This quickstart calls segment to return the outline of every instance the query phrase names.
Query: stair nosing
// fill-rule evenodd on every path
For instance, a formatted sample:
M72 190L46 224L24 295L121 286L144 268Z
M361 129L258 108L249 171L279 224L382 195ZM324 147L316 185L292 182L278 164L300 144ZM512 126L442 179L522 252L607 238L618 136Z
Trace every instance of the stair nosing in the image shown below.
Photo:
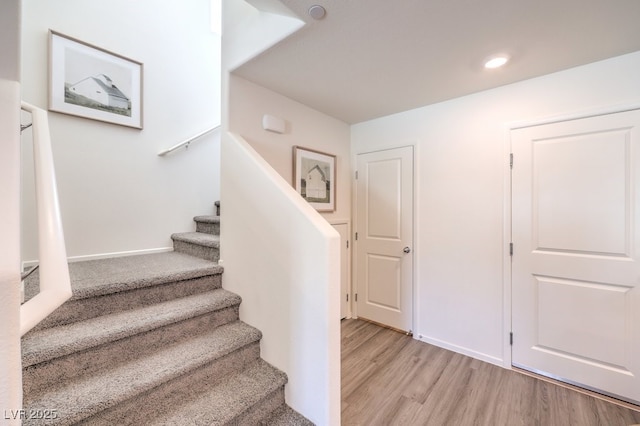
M23 339L23 368L27 367L113 342L175 323L240 304L242 299L237 295L222 289L215 289L210 291L116 313L109 314L73 323L36 331L26 335ZM25 353L24 348L29 347L29 343L37 341L42 336L47 336L52 343L48 345L42 345L36 349ZM88 329L96 332L89 337L78 341L77 335L88 335L79 331ZM177 306L192 303L192 309L173 311ZM140 323L139 318L150 318L147 322ZM58 335L62 335L60 339L52 339ZM207 300L207 296L212 296L213 300ZM65 335L68 339L64 340Z
M206 247L215 248L220 248L220 236L201 232L186 232L184 233L176 233L171 235L172 241L177 241L184 242Z
M200 215L202 216L197 216L192 219L196 222L199 223L215 224L220 223L220 218L219 216L211 215Z
M260 331L238 320L232 323L220 326L205 334L184 341L149 355L128 362L89 377L81 377L43 392L37 392L25 400L25 406L56 406L67 422L74 423L112 407L139 394L151 389L232 353L236 350L259 341L262 336ZM78 394L86 398L83 404L73 404ZM241 338L234 340L224 335L228 330ZM167 374L157 374L163 371ZM205 351L202 346L207 346Z

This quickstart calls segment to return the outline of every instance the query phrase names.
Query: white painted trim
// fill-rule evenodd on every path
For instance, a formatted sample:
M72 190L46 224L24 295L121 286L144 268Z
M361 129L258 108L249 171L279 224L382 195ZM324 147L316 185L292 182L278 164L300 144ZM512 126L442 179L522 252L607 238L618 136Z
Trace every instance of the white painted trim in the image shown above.
M353 220L351 231L352 243L352 257L351 261L352 279L351 298L352 296L351 311L351 318L357 320L358 316L357 304L355 302L355 296L358 291L357 284L358 283L357 276L357 248L358 242L355 237L355 235L358 229L357 216L358 199L357 194L357 181L355 177L357 170L357 159L359 154L352 151L351 154L351 168L350 172L351 176L351 213Z
M347 306L347 314L345 319L353 319L353 271L352 267L353 259L353 244L354 244L351 224L350 220L346 219L332 219L327 221L332 225L347 225L347 234L350 242L348 250L347 269L348 282L347 283L347 288L349 296L349 300ZM342 292L340 297L343 297Z
M420 282L419 277L418 259L419 247L420 222L418 220L420 211L419 209L418 194L420 194L419 187L420 177L419 172L420 168L417 165L418 153L420 145L418 140L412 141L413 151L413 211L412 225L413 231L413 245L412 249L413 257L413 283L412 287L413 295L413 330L414 336L417 332L416 327L417 329L419 314L420 305L418 302L420 299L418 283Z
M511 128L505 127L504 133L503 189L504 198L503 211L503 327L502 325L503 344L502 355L504 368L511 369L512 355L510 339L509 334L512 330L512 300L511 295L512 291L511 268L512 270L511 257L509 250L509 244L511 243L512 235L511 229L512 225L511 210L512 197L511 190L511 169L510 165L511 143Z
M67 259L69 263L92 260L115 258L129 256L141 255L158 253L169 252L173 251L173 247L164 247L162 248L158 248L128 251L105 253L68 257ZM22 261L22 268L23 272L27 268L35 266L39 263L37 260Z
M632 103L603 107L599 107L582 110L569 113L533 119L529 119L520 121L515 121L506 123L506 126L510 131L522 128L530 127L580 119L623 112L640 109L640 103Z
M503 360L499 358L479 352L441 340L421 335L414 335L415 339L423 342L467 356L502 367L503 365Z
M328 221L331 225L342 224L350 224L350 220L348 219L329 219Z

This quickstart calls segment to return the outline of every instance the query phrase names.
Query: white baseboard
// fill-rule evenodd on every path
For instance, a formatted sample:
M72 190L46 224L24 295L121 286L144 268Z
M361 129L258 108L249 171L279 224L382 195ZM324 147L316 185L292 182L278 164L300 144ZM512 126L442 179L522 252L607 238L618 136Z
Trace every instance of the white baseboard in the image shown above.
M88 255L67 257L70 263L82 261L121 257L139 255L159 253L173 251L173 247L165 247L163 248L159 248L127 251L107 253ZM38 260L31 260L29 261L23 261L22 264L23 269L35 266L39 263Z
M452 344L451 343L421 335L414 334L414 339L445 349L471 357L504 368L504 363L501 358L475 351L467 348Z

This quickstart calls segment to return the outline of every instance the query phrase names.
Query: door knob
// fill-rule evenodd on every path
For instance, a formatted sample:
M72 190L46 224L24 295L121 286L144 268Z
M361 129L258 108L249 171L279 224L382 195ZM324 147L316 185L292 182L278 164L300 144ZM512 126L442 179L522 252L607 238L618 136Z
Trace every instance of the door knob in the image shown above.
M407 246L408 247L404 247L403 252L405 253L409 253L411 252L411 248Z

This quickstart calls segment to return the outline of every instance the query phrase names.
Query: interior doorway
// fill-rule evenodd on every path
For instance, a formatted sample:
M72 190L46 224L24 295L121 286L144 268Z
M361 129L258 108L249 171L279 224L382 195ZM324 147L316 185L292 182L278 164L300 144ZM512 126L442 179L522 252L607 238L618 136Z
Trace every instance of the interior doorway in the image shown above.
M542 374L635 403L640 401L640 109L511 130L512 168L512 329L513 333L512 362L514 366Z
M413 327L413 240L414 183L413 146L397 148L361 154L357 155L356 198L356 292L353 303L358 316L411 334Z

